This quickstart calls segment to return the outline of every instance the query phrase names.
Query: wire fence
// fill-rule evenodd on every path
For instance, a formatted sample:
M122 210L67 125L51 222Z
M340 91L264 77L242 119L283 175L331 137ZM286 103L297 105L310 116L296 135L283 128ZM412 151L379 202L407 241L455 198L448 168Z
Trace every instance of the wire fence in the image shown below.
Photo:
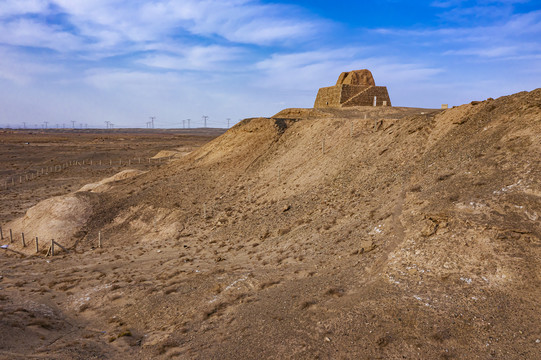
M171 160L174 156L166 156L168 157L151 158L153 157L146 158L112 159L102 160L85 159L79 160L71 160L58 164L39 167L6 177L0 182L0 190L7 190L25 183L39 179L46 176L63 172L74 167L89 167L101 169L107 168L127 166L141 166L145 167L158 165Z

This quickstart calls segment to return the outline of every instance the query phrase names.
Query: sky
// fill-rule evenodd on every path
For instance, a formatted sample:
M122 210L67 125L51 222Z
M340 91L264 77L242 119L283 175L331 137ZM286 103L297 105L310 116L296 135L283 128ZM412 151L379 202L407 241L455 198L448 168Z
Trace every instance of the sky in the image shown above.
M373 1L273 0L0 0L0 127L106 127L107 121L116 127L146 127L151 117L155 117L155 128L185 127L189 118L191 127L203 127L202 116L208 116L207 127L226 127L248 117L270 116L288 107L312 107L319 87L333 86L341 72L366 68L372 71L377 85L387 86L393 106L441 108L441 104L455 105L541 88L541 0L437 0L419 1L385 0Z

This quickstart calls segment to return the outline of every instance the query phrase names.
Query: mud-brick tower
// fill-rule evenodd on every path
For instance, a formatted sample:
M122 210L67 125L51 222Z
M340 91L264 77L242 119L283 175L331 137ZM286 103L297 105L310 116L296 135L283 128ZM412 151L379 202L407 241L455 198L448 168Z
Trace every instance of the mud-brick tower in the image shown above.
M336 107L365 106L392 106L386 86L375 86L374 78L369 70L364 69L347 72L343 72L339 77L335 86L320 88L318 92L314 106L315 108Z

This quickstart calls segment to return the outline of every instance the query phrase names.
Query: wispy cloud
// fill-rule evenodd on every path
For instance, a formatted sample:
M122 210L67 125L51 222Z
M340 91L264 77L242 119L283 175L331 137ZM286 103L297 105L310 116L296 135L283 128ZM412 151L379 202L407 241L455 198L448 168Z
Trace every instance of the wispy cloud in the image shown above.
M541 10L528 13L510 16L506 21L494 25L476 26L477 25L437 28L413 29L376 29L375 32L385 36L408 38L412 41L421 41L428 46L448 47L441 52L445 55L465 55L495 58L499 57L503 58L521 53L541 53L539 42L541 35Z
M188 70L217 71L232 70L233 62L239 59L245 52L242 48L218 46L219 45L212 45L210 46L195 46L191 47L187 46L181 47L176 54L164 54L150 55L138 60L138 62L151 67L176 70Z
M112 48L131 43L142 45L149 42L162 42L188 34L206 37L219 37L229 42L255 45L294 44L313 36L324 28L325 22L303 12L297 7L288 5L266 4L250 0L191 0L177 1L165 0L149 2L129 2L114 0L81 1L77 0L4 0L0 5L0 16L4 17L2 42L8 42L13 45L30 46L39 46L39 38L29 42L24 35L30 33L52 35L52 39L40 45L57 50L64 48L67 37L76 38L90 48ZM60 24L52 24L41 18L35 18L31 21L24 17L35 13L64 16L69 31L62 31Z
M49 26L31 19L21 18L12 21L4 22L0 22L0 43L17 46L32 47L46 48L61 52L66 52L80 49L82 45L80 40L75 35L61 30L54 26Z
M27 14L35 14L44 13L48 11L49 7L49 0L3 0L0 4L0 17L7 17L16 15Z

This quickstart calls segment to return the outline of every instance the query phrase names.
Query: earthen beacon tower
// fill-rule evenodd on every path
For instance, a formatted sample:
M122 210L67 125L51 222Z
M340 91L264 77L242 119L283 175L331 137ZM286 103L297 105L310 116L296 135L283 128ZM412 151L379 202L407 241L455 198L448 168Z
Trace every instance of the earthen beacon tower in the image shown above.
M369 70L364 69L347 72L343 72L339 77L335 86L320 88L318 92L314 106L315 108L334 107L363 106L392 106L386 86L375 86L374 78Z

